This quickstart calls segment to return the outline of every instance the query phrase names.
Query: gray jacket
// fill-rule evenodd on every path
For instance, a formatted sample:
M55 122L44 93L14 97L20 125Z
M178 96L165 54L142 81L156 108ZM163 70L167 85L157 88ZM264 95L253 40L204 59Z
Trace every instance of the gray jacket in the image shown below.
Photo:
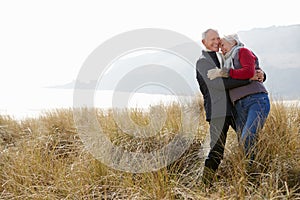
M231 89L249 84L252 81L248 80L238 80L230 78L218 78L211 80L207 78L207 73L209 69L217 68L214 62L210 56L206 51L202 51L202 54L198 60L196 66L196 77L199 84L199 87L204 99L204 105L206 113L206 120L209 121L213 118L229 116L232 116L232 112L233 106L230 100L228 90Z

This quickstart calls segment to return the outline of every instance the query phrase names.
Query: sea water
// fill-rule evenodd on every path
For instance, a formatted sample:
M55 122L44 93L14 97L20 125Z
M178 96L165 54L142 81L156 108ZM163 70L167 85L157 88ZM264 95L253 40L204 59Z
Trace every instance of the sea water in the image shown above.
M70 108L74 107L74 89L63 89L45 88L36 89L25 91L12 91L9 95L0 97L0 115L8 115L14 118L19 120L24 119L30 117L37 117L44 112L50 111L55 109ZM105 109L119 107L121 105L126 108L140 108L144 109L149 108L149 106L176 101L178 97L171 95L153 94L137 93L133 93L129 94L125 92L118 92L117 99L116 98L116 92L107 90L99 91L94 91L82 91L82 95L94 92L93 100L93 106L99 108ZM83 104L84 107L84 101Z

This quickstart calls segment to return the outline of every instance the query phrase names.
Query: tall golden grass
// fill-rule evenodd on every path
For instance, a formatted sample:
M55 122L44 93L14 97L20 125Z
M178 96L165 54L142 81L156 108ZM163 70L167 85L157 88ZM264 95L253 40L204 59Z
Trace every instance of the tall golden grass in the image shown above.
M230 130L224 158L216 175L216 180L211 188L207 188L200 182L201 169L203 165L203 159L199 156L209 125L205 122L203 107L197 112L200 116L199 125L194 141L186 152L176 161L158 171L136 174L114 170L103 164L92 156L84 147L74 122L72 109L61 109L43 113L40 117L18 121L8 116L0 116L0 199L296 199L300 199L300 108L296 106L286 106L282 103L272 103L271 111L257 143L257 156L251 170L247 168L247 161L238 145L234 130ZM99 122L111 141L129 151L147 152L167 144L180 129L180 108L178 104L158 105L159 109L163 110L168 114L163 130L159 132L156 139L145 140L141 138L134 138L125 133L118 127L111 110L95 110ZM136 109L119 111L130 115L131 119L138 125L144 125L149 123L149 113ZM253 172L249 177L249 170ZM197 101L193 103L203 104Z

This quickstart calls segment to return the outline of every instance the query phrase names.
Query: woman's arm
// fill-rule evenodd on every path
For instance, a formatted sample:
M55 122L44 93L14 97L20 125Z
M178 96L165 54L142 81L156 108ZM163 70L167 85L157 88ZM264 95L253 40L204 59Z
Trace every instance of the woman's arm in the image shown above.
M252 78L255 74L255 64L256 58L251 51L245 48L241 48L239 52L239 60L242 67L243 68L237 69L230 69L229 74L231 78L236 79L248 79Z

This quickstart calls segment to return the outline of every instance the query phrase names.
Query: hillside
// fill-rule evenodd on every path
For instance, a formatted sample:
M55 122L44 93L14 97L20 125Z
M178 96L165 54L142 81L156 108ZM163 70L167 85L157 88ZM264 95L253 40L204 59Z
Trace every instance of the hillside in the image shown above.
M251 30L238 32L241 41L245 43L245 46L251 49L259 58L261 66L267 75L267 80L265 83L273 98L291 100L300 99L300 91L297 87L300 83L300 59L298 59L300 55L300 25L292 25L290 26L275 26L264 28L256 28ZM196 83L194 66L187 65L175 56L162 51L152 51L148 54L145 50L145 54L141 54L120 59L114 62L108 72L103 76L99 85L101 90L112 90L126 92L131 92L129 85L146 82L146 80L157 80L161 85L165 82L171 83L172 89L180 92L175 92L175 94L192 95L199 92L198 83ZM97 81L91 79L89 83L79 80L73 81L64 85L54 86L56 88L72 89L77 82L77 89L88 89L95 88ZM143 88L138 92L154 94L168 94L165 89L159 89L156 85L152 87ZM182 80L177 78L179 74L184 82L188 83L191 88L189 91L183 88ZM150 63L155 64L157 63L161 65L161 68L148 66L141 69L139 67ZM195 63L199 56L195 52ZM127 84L119 84L120 82L126 80Z
M274 26L266 28L257 28L247 31L238 32L241 39L245 44L245 45L253 50L259 58L262 67L268 76L266 84L271 93L276 97L287 99L300 99L300 91L297 86L300 85L300 62L299 58L300 54L300 25L293 25L291 26L280 26L278 27Z

